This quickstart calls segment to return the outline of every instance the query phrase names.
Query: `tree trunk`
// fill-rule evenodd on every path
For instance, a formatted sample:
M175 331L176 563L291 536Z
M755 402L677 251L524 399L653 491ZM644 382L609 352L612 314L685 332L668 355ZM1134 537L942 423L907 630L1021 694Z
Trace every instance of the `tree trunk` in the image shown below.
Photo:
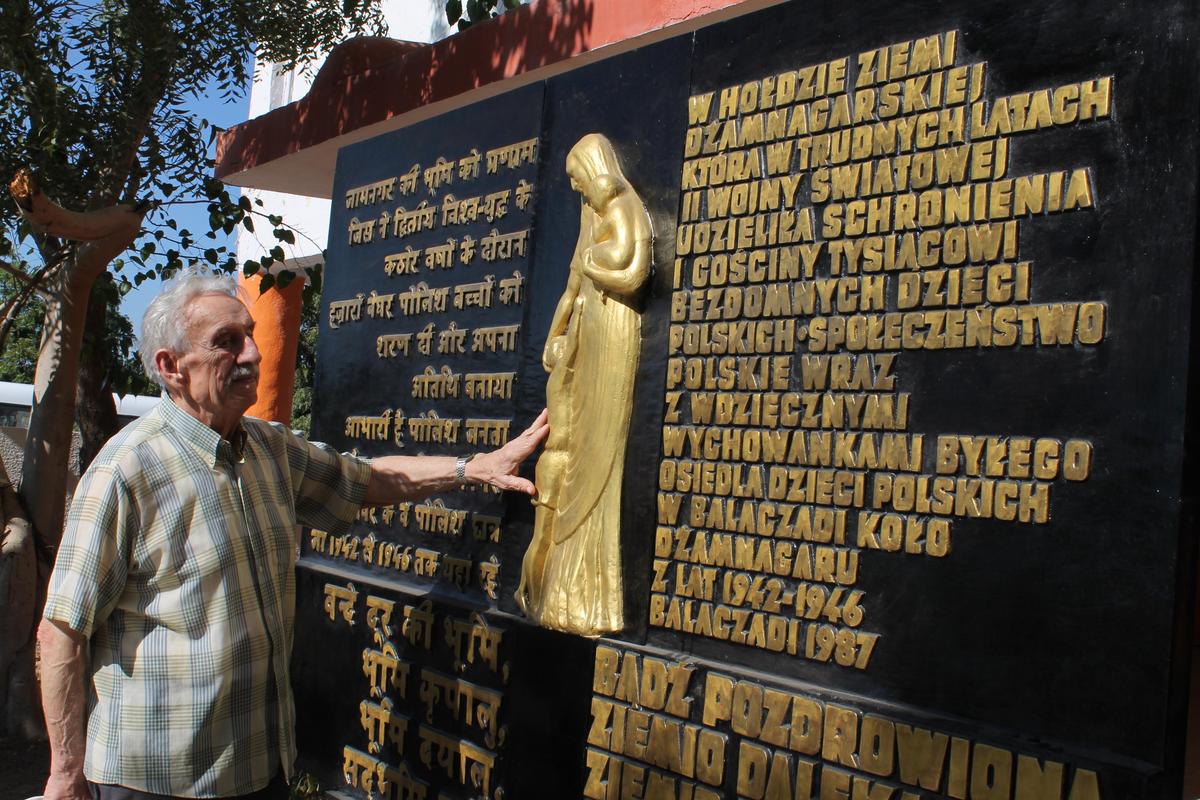
M20 495L41 540L50 550L56 549L61 537L65 508L68 466L70 459L76 396L83 336L90 292L96 277L76 270L79 262L78 256L52 288L46 307L42 338L35 375L34 400L24 454Z
M19 494L40 541L52 552L61 540L65 506L66 484L84 330L91 291L97 279L107 271L109 263L136 240L146 207L121 205L85 212L68 211L43 195L30 171L21 169L9 184L10 192L26 219L36 228L62 238L79 242L69 260L55 274L48 287L41 344L35 373L34 400L26 442Z
M40 604L39 580L47 571L37 557L32 529L22 510L2 464L0 463L0 566L0 651L0 734L32 739L45 738L35 675L35 634Z
M46 572L39 574L34 556L35 534L51 560L62 537L76 393L88 300L98 269L102 273L116 252L99 262L102 253L80 253L53 288L47 300L43 332L35 378L35 396L24 453L19 502L13 497L13 506L29 509L28 522L11 533L5 528L4 566L8 566L10 545L12 554L8 575L0 569L0 597L7 595L5 628L0 633L0 696L6 699L5 713L8 732L32 739L45 737L35 674L34 633L44 601Z
M103 350L109 345L106 339L106 323L109 310L107 287L100 284L111 280L103 275L91 292L86 318L80 375L76 395L76 423L81 435L81 444L79 456L79 469L82 473L107 441L120 427Z
M35 690L33 633L44 601L45 581L37 568L35 543L52 558L62 537L76 392L85 324L92 287L115 257L132 244L139 232L145 207L116 206L91 212L70 212L42 195L30 171L21 170L10 184L10 193L34 228L65 239L81 242L47 286L43 332L35 376L34 399L25 447L21 483L17 496L0 495L10 525L5 528L0 574L0 598L4 599L5 626L0 629L0 695L7 702L0 712L17 714L16 726L9 731L33 738L45 736ZM24 528L17 522L21 505L28 512ZM29 580L31 559L33 579Z

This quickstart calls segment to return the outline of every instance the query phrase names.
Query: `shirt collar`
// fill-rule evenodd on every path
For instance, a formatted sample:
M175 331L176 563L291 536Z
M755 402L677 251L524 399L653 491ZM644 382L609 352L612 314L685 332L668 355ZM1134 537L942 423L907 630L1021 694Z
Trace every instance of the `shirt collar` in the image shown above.
M231 463L241 463L244 459L244 452L247 435L244 427L240 422L229 440L224 439L214 430L201 422L177 406L165 393L158 407L163 421L171 428L201 456L210 468L214 468L219 460Z

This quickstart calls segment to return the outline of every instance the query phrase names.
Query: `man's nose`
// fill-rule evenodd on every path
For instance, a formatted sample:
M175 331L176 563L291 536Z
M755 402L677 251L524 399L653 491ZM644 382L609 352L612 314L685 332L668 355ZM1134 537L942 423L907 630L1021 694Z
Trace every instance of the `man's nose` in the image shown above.
M260 363L262 359L261 354L254 340L252 335L247 334L245 337L242 350L238 362L242 364L256 364Z

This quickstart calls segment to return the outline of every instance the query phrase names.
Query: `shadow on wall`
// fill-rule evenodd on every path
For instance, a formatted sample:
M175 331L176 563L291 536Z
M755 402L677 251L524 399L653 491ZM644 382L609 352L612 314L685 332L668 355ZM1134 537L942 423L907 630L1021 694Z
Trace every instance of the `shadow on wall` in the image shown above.
M336 47L320 69L307 96L263 116L252 131L235 129L223 137L218 150L237 154L242 164L259 164L286 154L279 145L286 141L286 152L295 152L349 132L492 83L554 63L589 49L594 13L594 0L543 2L523 6L430 45L376 37L356 37Z
M541 2L523 6L489 22L475 25L430 47L429 84L430 93L423 98L424 102L446 98L482 85L543 67L589 49L594 15L594 1L584 0L578 2Z

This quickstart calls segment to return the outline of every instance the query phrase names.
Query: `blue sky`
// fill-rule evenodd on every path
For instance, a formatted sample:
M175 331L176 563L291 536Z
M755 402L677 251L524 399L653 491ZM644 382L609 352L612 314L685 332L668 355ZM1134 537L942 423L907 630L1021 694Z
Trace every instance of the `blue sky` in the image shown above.
M249 107L249 94L248 86L245 95L229 102L222 101L215 91L210 97L198 98L191 107L193 111L217 127L225 128L244 121ZM141 320L146 307L160 289L161 281L154 279L145 282L130 292L122 299L121 310L133 323L135 331L140 331ZM208 215L204 204L181 204L171 207L171 213L180 227L196 233L208 230ZM225 236L219 232L217 242L232 249L236 244L236 235Z

